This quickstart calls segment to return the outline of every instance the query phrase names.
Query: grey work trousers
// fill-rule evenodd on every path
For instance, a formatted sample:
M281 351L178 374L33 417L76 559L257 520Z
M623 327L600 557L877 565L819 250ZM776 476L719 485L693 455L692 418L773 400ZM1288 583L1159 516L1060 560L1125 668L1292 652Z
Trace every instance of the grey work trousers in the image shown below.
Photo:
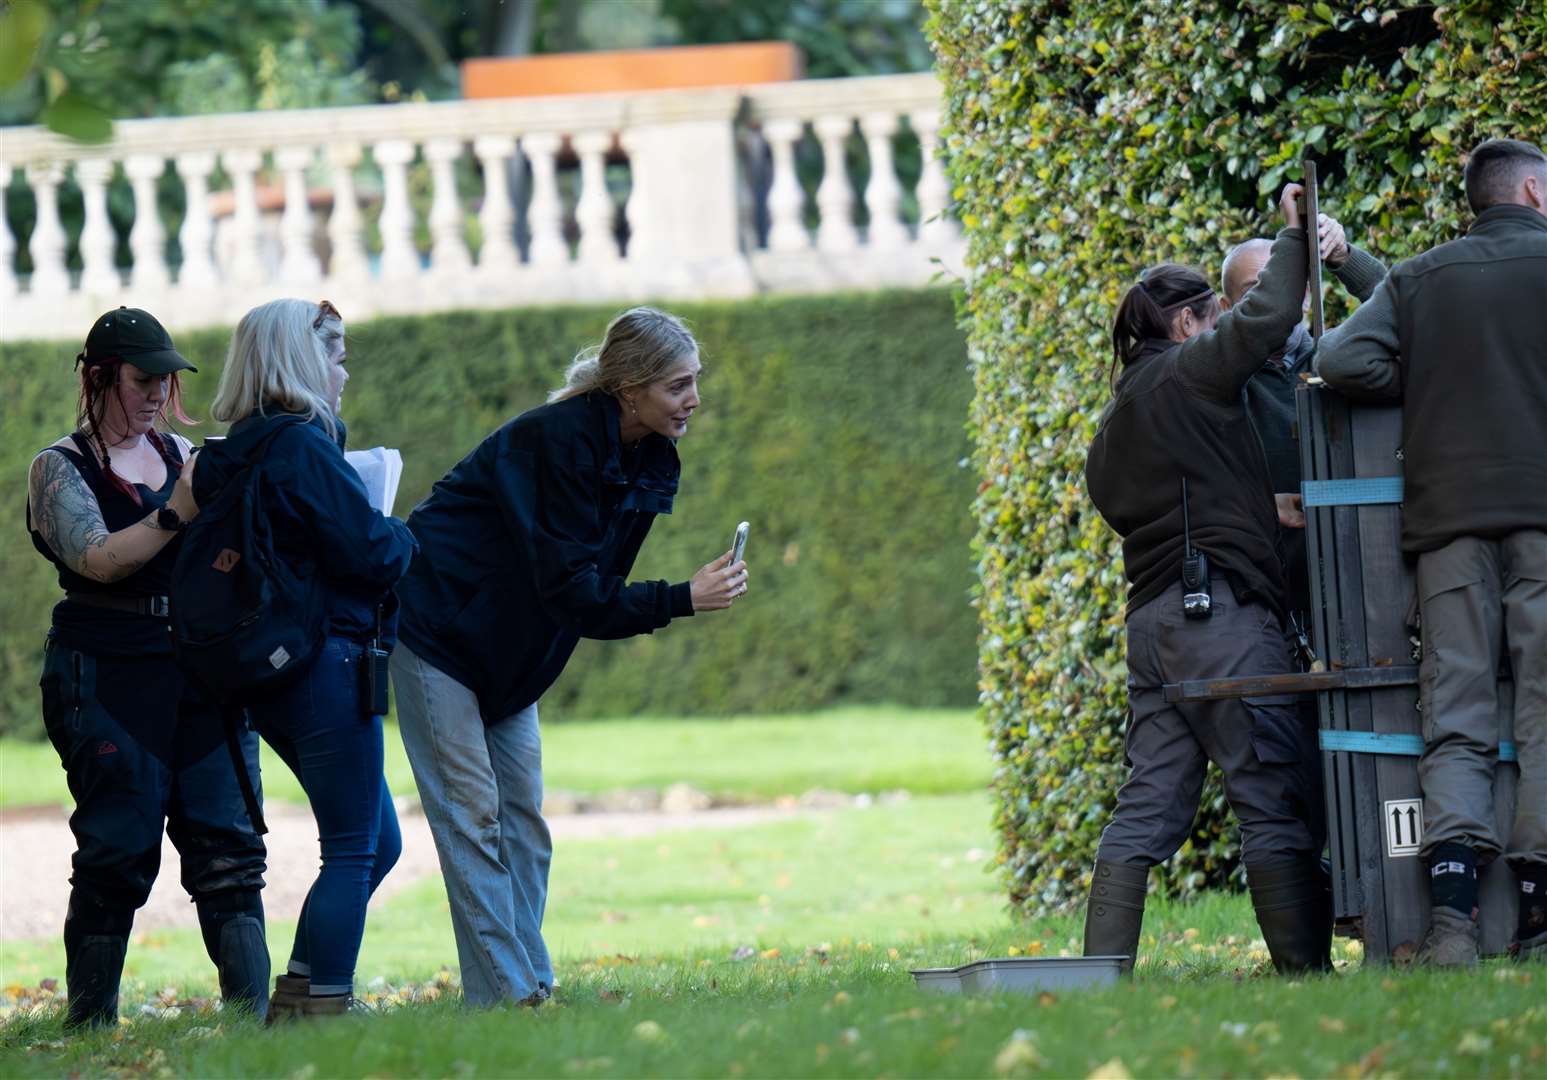
M1125 759L1132 772L1118 793L1117 808L1100 841L1098 859L1146 867L1167 860L1189 838L1210 760L1222 770L1226 796L1240 823L1242 862L1256 868L1320 856L1325 836L1325 812L1314 722L1307 720L1292 695L1170 704L1163 700L1161 685L1179 681L1292 672L1291 646L1278 617L1260 603L1239 604L1229 583L1222 578L1214 582L1212 616L1206 620L1185 619L1179 584L1127 616L1128 683L1130 710Z
M1519 531L1498 541L1466 536L1418 557L1417 574L1423 642L1420 683L1425 749L1418 768L1425 804L1424 856L1440 843L1455 842L1474 848L1484 863L1502 853L1512 865L1547 865L1547 531ZM1500 738L1499 668L1507 655L1514 684L1514 734L1520 772L1515 820L1508 838L1499 837L1493 800L1493 784Z

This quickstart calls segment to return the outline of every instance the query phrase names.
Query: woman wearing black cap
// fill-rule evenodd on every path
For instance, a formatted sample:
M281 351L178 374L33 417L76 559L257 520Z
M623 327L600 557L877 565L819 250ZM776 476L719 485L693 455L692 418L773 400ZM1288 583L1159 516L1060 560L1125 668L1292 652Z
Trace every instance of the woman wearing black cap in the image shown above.
M166 596L180 528L195 515L188 440L161 429L169 414L190 423L180 404L179 371L195 371L154 317L138 309L120 308L97 319L76 362L81 370L76 430L36 455L29 474L28 525L36 550L57 567L65 598L53 611L41 682L45 726L67 773L75 810L69 821L77 842L64 935L67 956L68 1024L116 1024L118 988L134 913L147 899L159 867L163 828L181 854L182 883L195 902L206 947L216 965L224 1000L264 1010L269 968L260 895L266 850L248 817L217 710L193 698L172 658ZM257 738L249 731L241 737L248 770L257 773Z

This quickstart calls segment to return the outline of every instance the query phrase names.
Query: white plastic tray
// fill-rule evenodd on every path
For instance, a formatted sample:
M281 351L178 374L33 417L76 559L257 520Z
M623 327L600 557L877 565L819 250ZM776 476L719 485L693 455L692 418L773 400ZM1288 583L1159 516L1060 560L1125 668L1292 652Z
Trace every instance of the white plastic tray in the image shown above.
M916 969L911 972L919 988L927 992L975 994L1005 991L1027 993L1036 993L1049 990L1090 988L1117 984L1124 956L1092 956L1088 957L1026 957L979 960L953 968Z

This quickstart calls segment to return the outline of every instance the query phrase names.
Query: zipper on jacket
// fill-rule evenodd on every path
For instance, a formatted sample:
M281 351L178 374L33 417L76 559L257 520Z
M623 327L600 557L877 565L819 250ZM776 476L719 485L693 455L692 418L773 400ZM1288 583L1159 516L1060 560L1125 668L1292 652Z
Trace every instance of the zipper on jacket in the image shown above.
M72 650L72 659L74 680L73 685L73 711L70 731L78 733L80 729L83 704L83 665L82 656L79 651Z

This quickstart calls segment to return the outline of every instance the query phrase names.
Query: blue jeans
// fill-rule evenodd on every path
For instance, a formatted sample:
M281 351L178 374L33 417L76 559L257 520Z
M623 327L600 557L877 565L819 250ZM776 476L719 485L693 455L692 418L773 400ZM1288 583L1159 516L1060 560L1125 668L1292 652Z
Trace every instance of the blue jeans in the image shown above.
M536 705L486 725L473 692L399 643L390 660L400 728L424 810L434 838L448 894L465 999L469 1004L488 1005L544 993L553 985L552 963L541 934L552 849L548 828L541 815L542 792L541 747Z
M368 898L401 854L401 837L383 772L383 733L381 717L365 714L361 694L362 644L332 636L304 677L275 696L248 709L255 727L296 775L306 793L319 830L322 866L302 908L290 963L292 972L310 975L312 994L342 994L352 990L355 965L363 935Z

